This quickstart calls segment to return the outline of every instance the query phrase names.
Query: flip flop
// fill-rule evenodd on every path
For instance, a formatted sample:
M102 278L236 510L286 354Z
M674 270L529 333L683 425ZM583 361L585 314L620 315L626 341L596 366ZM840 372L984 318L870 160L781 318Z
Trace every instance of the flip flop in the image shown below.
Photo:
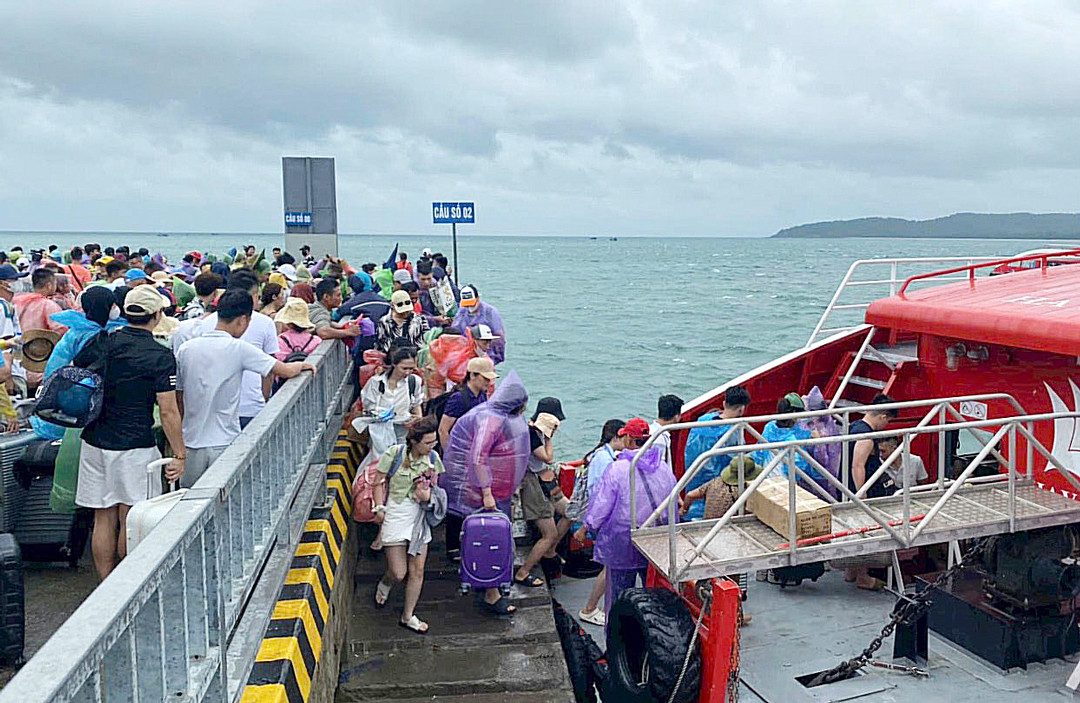
M414 614L408 621L399 620L398 624L402 627L410 630L419 634L426 634L428 631L428 623L419 620Z
M523 586L533 588L542 586L545 584L544 580L531 574L522 579L518 579L515 575L514 583Z
M512 616L517 610L516 606L511 605L507 603L507 598L500 596L499 600L493 603L489 603L481 598L480 602L489 613L498 616Z
M393 586L385 584L381 578L377 585L375 595L375 608L381 608L385 606Z

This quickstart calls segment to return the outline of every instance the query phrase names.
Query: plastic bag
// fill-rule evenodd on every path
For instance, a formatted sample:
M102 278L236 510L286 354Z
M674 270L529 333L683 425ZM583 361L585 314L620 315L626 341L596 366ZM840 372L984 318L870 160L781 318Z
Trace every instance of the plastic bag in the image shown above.
M459 383L464 379L469 361L476 356L475 345L470 333L467 329L464 335L443 334L431 342L428 348L435 374L449 380L454 383Z
M78 481L79 465L81 450L81 429L72 428L65 431L55 463L52 489L50 495L50 507L53 512L60 514L74 514L76 510L75 499Z

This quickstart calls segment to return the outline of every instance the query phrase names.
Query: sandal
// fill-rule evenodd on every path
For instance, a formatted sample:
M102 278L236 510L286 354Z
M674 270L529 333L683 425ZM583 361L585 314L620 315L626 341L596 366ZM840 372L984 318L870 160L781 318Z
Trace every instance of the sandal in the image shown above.
M521 579L514 577L514 583L523 586L533 588L542 586L545 584L544 580L529 573L527 576Z
M606 617L604 612L597 608L591 611L580 610L579 614L579 619L583 622L600 627L604 627L606 623Z
M517 610L516 606L508 604L506 597L500 596L499 600L489 604L486 600L481 599L480 602L489 613L498 616L512 616Z
M385 606L392 588L392 585L386 584L381 578L377 585L375 593L375 604L376 608L381 608Z
M428 623L420 620L414 615L408 620L399 620L398 624L402 627L410 630L419 634L426 634L428 630Z

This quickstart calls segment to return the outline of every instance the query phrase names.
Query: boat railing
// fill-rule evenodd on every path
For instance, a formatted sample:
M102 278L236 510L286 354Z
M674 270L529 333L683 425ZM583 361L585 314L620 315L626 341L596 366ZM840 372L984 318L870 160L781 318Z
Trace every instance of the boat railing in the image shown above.
M789 530L787 547L795 564L799 543L796 531L796 485L808 487L830 504L839 501L801 468L800 463L815 470L841 496L840 501L852 504L893 540L890 550L911 547L963 485L995 482L1008 483L1008 529L1014 530L1017 516L1016 480L1032 481L1036 451L1080 493L1080 482L1035 436L1036 423L1079 418L1080 412L1028 414L1010 394L1000 393L923 400L787 414L784 419L799 420L831 415L840 416L843 429L839 435L773 442L767 440L753 426L777 417L766 416L672 424L662 429L667 432L705 427L727 427L718 440L694 460L672 490L641 525L637 525L635 478L637 462L662 433L651 436L634 458L629 472L632 533L652 527L665 512L669 545L668 579L682 581L688 569L705 553L711 541L742 512L750 495L779 467L785 467L789 487ZM739 497L703 538L698 538L689 556L677 554L678 497L698 472L715 456L767 452L770 458L757 478L747 483L741 462L738 471ZM911 455L911 442L921 435L937 434L938 470L936 482L918 487L905 480L902 489L903 515L901 520L891 519L866 502L866 494L897 461L906 466ZM848 451L841 452L843 459L841 477L836 477L810 453L816 446L898 437L900 444L858 491L850 490L848 480ZM924 407L928 410L915 426L849 435L850 414L887 409L902 410ZM954 479L946 478L946 433L975 429L991 436L987 439L978 432L970 432L983 446ZM1005 402L1013 411L1004 417L967 420L961 415L963 403L988 403L992 401ZM911 515L911 497L936 489L943 492L924 515ZM1005 474L975 478L974 473L989 456L1006 468ZM1017 437L1026 439L1026 460L1019 464ZM1009 448L1006 455L1000 450L1004 440ZM754 439L746 443L743 434L750 434Z
M863 322L864 312L875 299L894 295L914 276L935 272L943 265L962 265L966 267L955 271L966 271L968 266L1003 261L1002 257L988 257L971 256L967 257L899 258L857 260L851 264L818 321L806 344L810 346L822 339L858 328ZM969 275L955 275L937 278L936 282L969 280Z
M944 280L954 280L959 275L960 279L974 283L978 271L983 268L996 267L1032 261L1039 262L1038 269L1046 273L1051 259L1080 256L1080 249L1072 249L1056 252L1044 252L1024 254L1009 258L977 263L970 263L965 266L956 267L939 271L912 275L905 280L896 294L903 295L912 283L931 279Z
M298 541L302 521L322 494L325 470L319 462L329 455L352 391L350 357L341 341L325 341L308 358L319 370L287 381L233 443L138 546L109 575L0 692L0 701L15 703L46 701L153 701L176 700L231 702L238 698L252 666L258 642L271 614L268 604L255 604L253 593L270 587L275 595L284 574L269 567L270 557Z

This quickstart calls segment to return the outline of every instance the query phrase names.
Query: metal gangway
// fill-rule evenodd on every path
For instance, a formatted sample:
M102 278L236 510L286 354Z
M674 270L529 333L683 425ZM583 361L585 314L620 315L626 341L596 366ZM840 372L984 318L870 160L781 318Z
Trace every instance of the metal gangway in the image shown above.
M270 617L273 604L311 508L325 502L325 465L352 393L351 361L343 342L326 340L307 358L319 371L288 380L244 431L155 528L90 595L0 693L1 703L155 701L169 700L230 702L239 699Z
M632 543L669 582L676 583L737 573L890 552L914 547L1080 522L1080 502L1037 486L1034 479L1036 461L1046 460L1048 470L1059 472L1080 495L1080 481L1036 438L1035 424L1062 420L1075 421L1080 412L1028 414L1010 394L995 393L793 413L782 417L797 420L832 415L841 419L842 435L769 443L755 427L776 417L764 416L672 424L662 429L667 432L705 427L726 428L713 447L696 458L667 497L640 526L636 524L636 456L630 471ZM772 456L758 477L748 483L739 466L739 497L721 518L679 524L677 498L696 474L714 457L768 451ZM896 494L881 498L864 497L895 463L910 456L912 440L926 434L937 434L937 481L913 487L908 480ZM779 534L743 509L749 496L780 466L786 466L789 494L787 535ZM822 542L798 540L795 505L797 485L809 489L831 505L833 531L851 533ZM900 445L856 493L848 489L848 442L898 437ZM853 435L846 433L852 419L870 410L926 410L921 420L914 426ZM946 433L969 430L982 447L955 478L946 478ZM834 477L809 451L816 446L839 442L843 445L841 477ZM966 420L960 413L960 403L992 403L1010 407L1007 416L980 420ZM799 468L796 457L817 471L842 495L839 501ZM976 477L976 470L989 458L997 461L1004 473ZM659 432L645 443L645 450L657 441ZM660 517L666 514L667 525L656 525ZM1025 450L1021 456L1019 440L1024 439Z

